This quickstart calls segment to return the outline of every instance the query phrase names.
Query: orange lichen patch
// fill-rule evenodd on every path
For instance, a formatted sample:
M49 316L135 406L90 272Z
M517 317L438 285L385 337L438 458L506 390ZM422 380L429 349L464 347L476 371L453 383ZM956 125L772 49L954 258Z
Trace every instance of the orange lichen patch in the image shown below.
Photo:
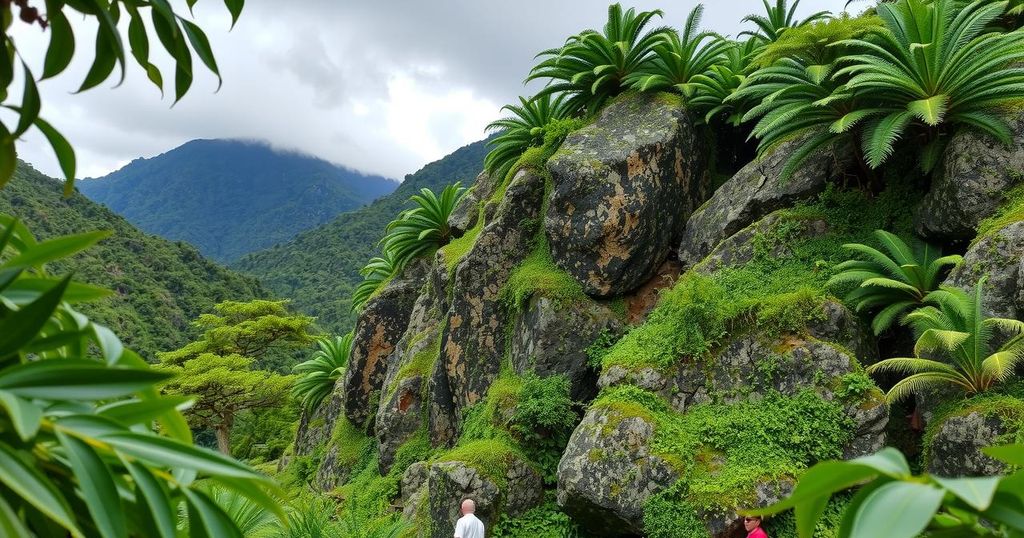
M797 335L791 334L785 334L772 349L777 353L784 354L792 351L793 350L806 344L806 340Z
M365 366L362 371L361 389L367 394L376 388L371 385L371 377L377 370L376 366L379 361L389 356L394 349L394 344L386 339L386 331L383 324L378 323L375 328L368 347Z
M640 152L634 150L634 151L630 153L626 160L628 176L632 177L643 174L648 163L639 153Z
M660 296L660 290L673 287L681 272L682 266L678 260L670 259L664 262L653 277L631 294L624 296L628 324L635 325L644 321L651 310L655 307Z
M606 200L608 217L602 225L604 233L602 239L602 246L599 257L596 262L598 266L603 269L614 259L623 260L629 258L629 249L623 237L630 233L640 224L637 216L625 210L626 204L626 196L620 182L615 185L615 194Z
M411 391L406 390L401 394L398 404L398 411L403 413L407 411L410 406L414 403L416 395Z

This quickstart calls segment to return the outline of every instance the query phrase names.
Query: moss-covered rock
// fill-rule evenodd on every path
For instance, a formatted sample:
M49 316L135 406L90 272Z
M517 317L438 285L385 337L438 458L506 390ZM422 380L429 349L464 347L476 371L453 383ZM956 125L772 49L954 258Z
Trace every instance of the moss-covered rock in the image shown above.
M955 402L936 412L936 417L930 425L925 437L925 463L929 472L942 476L970 476L993 475L1004 473L1007 469L1006 465L984 454L981 449L988 446L1024 442L1024 394L1020 385L1010 387L1011 394L994 394L978 396L969 400Z
M950 141L943 160L931 188L920 205L915 220L916 229L922 236L935 240L964 240L973 238L980 222L994 213L1003 201L1003 195L1016 185L1024 183L1024 112L1019 111L1009 120L1014 134L1012 145L1006 146L985 134L962 128Z
M611 297L631 291L648 280L666 257L688 216L708 196L709 180L705 170L705 150L695 131L694 122L676 97L654 94L636 94L622 97L604 109L594 122L570 134L546 165L554 182L544 222L554 261L580 283L586 293L596 297Z
M479 222L481 215L480 207L489 200L501 183L502 178L493 177L485 171L481 171L467 193L463 196L462 200L449 216L448 222L454 236L461 237L468 231L476 227Z
M983 302L987 316L1017 319L1024 318L1024 221L1010 223L1003 227L992 231L980 237L965 254L963 263L951 272L945 283L972 292L979 279L984 276L988 277L983 294Z

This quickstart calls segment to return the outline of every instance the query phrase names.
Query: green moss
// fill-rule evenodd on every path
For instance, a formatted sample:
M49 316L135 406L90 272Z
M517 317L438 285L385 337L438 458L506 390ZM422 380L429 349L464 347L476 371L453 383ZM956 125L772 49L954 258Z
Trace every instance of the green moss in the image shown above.
M466 231L462 237L453 240L439 250L442 254L449 274L453 274L458 262L471 250L484 226L482 214L478 219L476 225L471 229Z
M518 459L527 460L511 443L501 439L484 439L457 446L437 457L433 462L443 462L456 461L465 463L493 482L500 488L504 488L507 483L507 473L513 463Z
M578 281L556 266L551 256L549 246L545 235L542 230L536 239L536 245L531 253L513 272L501 291L502 298L510 308L520 311L534 294L539 294L563 305L573 304L588 300Z
M337 448L336 464L341 467L350 467L356 464L365 452L372 441L366 434L348 421L344 414L339 414L331 434L330 446Z
M1024 380L991 389L989 392L966 399L956 399L945 403L936 410L923 438L923 461L928 465L931 460L930 452L935 437L941 425L951 418L976 413L986 416L998 416L1006 427L1007 433L997 440L995 444L1013 444L1024 443Z
M399 385L403 380L418 376L426 379L431 373L434 366L440 355L440 329L426 331L417 336L429 337L431 335L435 336L433 342L414 354L412 358L407 363L400 367L388 388L386 401L390 399ZM417 338L410 342L410 347L417 343Z
M1004 201L1000 208L991 216L983 220L978 227L978 234L972 243L972 245L984 238L992 235L1010 224L1017 222L1024 221L1024 184L1021 184L1004 194ZM1020 171L1015 173L1020 176Z

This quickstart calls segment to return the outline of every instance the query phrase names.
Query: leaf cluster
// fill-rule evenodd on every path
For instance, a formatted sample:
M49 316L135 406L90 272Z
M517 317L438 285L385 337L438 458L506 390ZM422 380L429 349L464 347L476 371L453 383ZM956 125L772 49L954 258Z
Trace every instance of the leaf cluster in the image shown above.
M313 413L330 394L337 380L341 377L347 364L351 351L354 333L350 332L342 336L336 336L332 339L326 338L317 339L318 349L311 359L295 366L292 372L299 377L292 388L293 396L301 400L303 406L307 413Z

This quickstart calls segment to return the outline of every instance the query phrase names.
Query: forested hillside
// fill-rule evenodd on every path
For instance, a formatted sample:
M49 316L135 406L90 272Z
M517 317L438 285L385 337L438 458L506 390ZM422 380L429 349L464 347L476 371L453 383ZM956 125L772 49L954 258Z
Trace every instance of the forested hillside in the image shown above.
M408 175L396 191L366 207L339 216L327 224L300 234L290 241L247 256L231 266L235 269L257 277L275 293L292 299L295 307L316 317L322 327L340 332L347 331L355 320L349 309L351 292L362 279L358 272L377 251L377 243L389 222L402 210L408 207L408 198L424 187L438 192L446 185L459 181L468 187L481 169L486 150L485 141L479 141L463 147L442 159L428 164L414 174Z
M394 190L398 183L379 176L368 176L307 155L276 150L262 143L231 140L194 140L156 157L136 160L103 178L80 181L78 187L86 196L109 207L143 230L173 240L184 240L196 246L204 255L221 262L231 262L243 255L290 239L300 232L325 223L340 213L352 210Z
M94 320L107 326L120 335L126 344L151 360L157 351L167 351L183 345L196 334L190 323L201 314L211 311L214 304L227 300L248 300L269 295L257 281L224 268L206 259L194 248L182 242L173 242L141 232L124 219L78 193L67 199L62 198L62 183L40 173L25 163L20 163L13 180L0 191L0 211L22 219L40 240L68 234L97 230L112 230L113 234L96 246L68 260L51 264L50 268L55 274L74 273L77 280L106 287L116 292L112 298L98 303L82 305L80 309Z

